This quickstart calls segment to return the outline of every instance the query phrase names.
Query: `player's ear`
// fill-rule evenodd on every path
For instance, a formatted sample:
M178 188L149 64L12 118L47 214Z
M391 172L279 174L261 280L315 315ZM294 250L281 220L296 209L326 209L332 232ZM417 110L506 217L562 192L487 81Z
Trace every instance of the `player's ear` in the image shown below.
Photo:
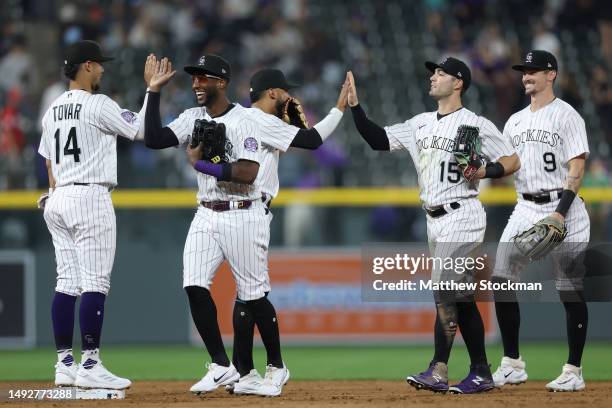
M277 98L276 90L273 88L271 88L267 90L268 95L270 99L274 100L278 99Z

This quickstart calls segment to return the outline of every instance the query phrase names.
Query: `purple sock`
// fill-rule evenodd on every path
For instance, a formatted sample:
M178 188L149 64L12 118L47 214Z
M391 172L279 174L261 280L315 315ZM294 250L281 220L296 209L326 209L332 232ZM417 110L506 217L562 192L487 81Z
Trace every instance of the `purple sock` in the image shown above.
M104 312L105 295L98 292L86 292L81 295L79 317L82 341L82 350L91 350L99 348Z
M52 321L56 347L57 351L69 349L72 349L72 345L75 315L75 304L77 297L58 292L55 292L51 308Z

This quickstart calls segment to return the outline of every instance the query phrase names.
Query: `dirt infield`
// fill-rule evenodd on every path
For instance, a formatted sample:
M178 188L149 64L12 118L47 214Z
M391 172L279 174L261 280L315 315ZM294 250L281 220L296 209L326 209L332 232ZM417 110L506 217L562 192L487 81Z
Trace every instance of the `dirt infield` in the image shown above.
M282 397L265 399L253 396L231 396L222 389L200 397L192 395L187 391L192 383L179 381L164 382L158 381L138 381L127 392L125 400L103 401L64 401L60 402L48 401L0 403L2 406L19 407L45 406L52 407L137 407L203 407L209 408L220 407L251 407L265 403L267 407L310 407L314 406L355 407L451 407L456 408L485 406L490 407L526 407L553 406L557 408L570 407L610 407L609 403L612 399L612 382L588 382L586 391L574 393L550 393L545 390L543 382L530 382L524 385L496 390L484 394L467 396L434 394L424 391L417 391L401 381L290 381L286 386ZM51 384L42 382L26 383L5 382L0 384L0 390L15 389L42 389L49 388Z

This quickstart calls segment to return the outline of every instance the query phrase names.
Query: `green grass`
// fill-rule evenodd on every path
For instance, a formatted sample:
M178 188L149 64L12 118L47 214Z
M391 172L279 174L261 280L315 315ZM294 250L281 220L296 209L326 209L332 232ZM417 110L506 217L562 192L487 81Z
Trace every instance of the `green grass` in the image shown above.
M349 346L345 347L285 347L283 351L284 360L290 369L294 380L350 379L386 379L395 380L403 378L408 374L421 371L427 366L433 351L431 346ZM108 346L101 351L104 364L116 373L134 380L192 380L202 376L207 355L202 348L179 346ZM48 380L52 378L55 353L50 347L25 351L0 351L0 380ZM562 343L530 343L522 345L522 356L526 360L530 379L547 380L557 376L567 356L566 345ZM586 348L583 360L585 377L589 380L612 380L612 343L589 343ZM464 345L457 345L453 351L449 365L449 376L455 379L463 378L468 369L469 360ZM487 348L489 359L495 369L501 357L502 351L500 346L491 346ZM261 348L255 348L255 361L257 368L262 372L265 362L265 351Z

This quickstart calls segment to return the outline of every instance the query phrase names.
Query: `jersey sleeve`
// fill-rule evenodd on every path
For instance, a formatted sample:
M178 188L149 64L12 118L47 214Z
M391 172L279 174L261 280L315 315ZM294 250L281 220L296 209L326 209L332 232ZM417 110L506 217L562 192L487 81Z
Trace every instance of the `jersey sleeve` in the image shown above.
M482 124L480 130L482 142L482 152L489 161L494 162L505 156L511 156L517 152L512 145L509 135L501 133L493 123L487 119L483 118Z
M235 153L237 160L247 160L259 163L262 161L261 156L262 151L260 129L257 123L253 121L245 120L238 125L236 130L238 137L236 138Z
M289 148L300 128L286 123L274 115L262 113L264 114L254 114L253 119L258 125L261 142L266 145L275 149L285 152Z
M99 122L102 129L110 134L118 135L131 140L134 140L137 136L140 125L140 119L139 114L126 109L122 109L116 102L106 96L99 113Z
M167 127L170 128L177 138L180 145L184 144L189 142L197 117L191 113L188 109L180 114L178 118L174 119Z
M410 120L402 123L384 127L384 129L389 140L389 150L392 151L403 149L409 150L410 143L414 143L414 130Z
M563 148L563 152L562 165L566 165L568 161L583 154L589 155L590 151L589 151L585 121L577 112L573 111L565 116L565 124L562 129L564 133L562 136Z
M45 119L47 115L44 115L42 121L42 133L40 142L38 150L38 153L46 159L50 160L52 159L51 154L52 150L50 144L51 139L48 134L46 123Z

